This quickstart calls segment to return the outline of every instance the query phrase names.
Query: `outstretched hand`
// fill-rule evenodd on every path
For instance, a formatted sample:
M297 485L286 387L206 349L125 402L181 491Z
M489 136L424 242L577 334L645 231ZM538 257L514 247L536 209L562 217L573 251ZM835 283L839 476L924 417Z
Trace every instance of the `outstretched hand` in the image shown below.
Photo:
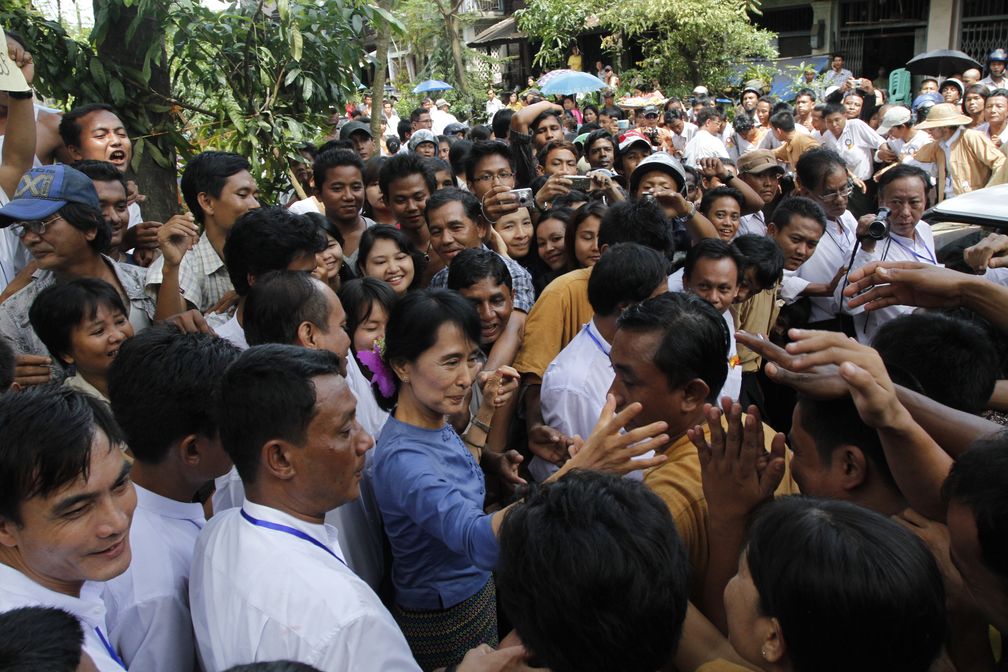
M868 311L878 310L892 305L904 305L928 308L958 307L962 301L963 283L971 276L942 267L919 262L901 261L891 262L872 262L850 272L847 286L842 293L849 298L848 305L852 308L863 306Z
M661 449L671 438L665 433L668 427L665 421L656 422L621 433L622 429L644 409L640 403L630 404L617 414L615 397L609 393L606 404L594 429L583 445L565 465L567 469L579 468L623 474L660 465L668 459L665 455L657 455L648 459L635 459L651 451ZM563 469L554 476L563 473Z
M769 454L765 449L763 428L756 406L750 406L744 419L741 405L726 397L721 400L721 409L709 404L705 405L704 412L710 437L709 441L702 425L687 430L687 435L697 449L700 462L704 493L711 515L734 519L743 518L759 504L773 495L784 475L786 444L784 434L778 433L774 436ZM722 422L722 411L727 420L727 433Z

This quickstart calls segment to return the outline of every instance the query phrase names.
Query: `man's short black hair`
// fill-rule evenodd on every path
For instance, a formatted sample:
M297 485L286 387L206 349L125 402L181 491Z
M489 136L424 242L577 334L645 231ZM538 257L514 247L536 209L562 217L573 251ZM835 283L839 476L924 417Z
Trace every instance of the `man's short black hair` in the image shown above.
M540 113L529 125L530 132L534 134L541 123L550 117L555 117L558 122L560 122L562 118L562 113L556 110L551 108Z
M119 116L115 108L108 104L102 103L89 103L82 105L76 106L69 111L63 114L57 130L65 146L80 146L81 140L80 136L83 130L78 120L96 111L107 111Z
M784 267L784 256L779 246L770 238L754 234L746 234L735 239L733 243L746 259L746 269L753 268L755 281L764 289L774 286L781 278Z
M212 406L207 401L213 399L225 370L239 356L240 350L228 341L209 334L184 332L168 323L151 326L124 342L110 368L108 376L109 398L113 412L126 437L135 460L155 465L164 461L172 444L188 435L197 434L212 438L216 436L217 426Z
M464 174L468 176L466 168L468 157L474 145L472 141L464 139L460 139L453 143L449 151L449 162L452 168L452 172L456 175Z
M352 141L348 139L331 139L321 144L317 149L316 156L327 151L339 149L354 151L354 146Z
M412 125L409 119L400 120L397 125L396 132L401 143L405 143L412 131Z
M321 672L318 668L300 662L292 661L270 661L268 662L260 662L234 666L224 672Z
M670 260L675 251L675 245L671 231L671 225L662 208L655 202L649 199L631 199L613 204L605 214L600 223L598 238L599 246L630 242L642 244L657 251Z
M584 155L587 156L591 148L597 141L604 140L609 142L612 146L615 156L615 152L618 145L616 141L608 130L603 129L599 129L591 132L585 140L584 143Z
M824 111L824 118L830 116L834 114L840 114L846 116L846 111L843 105L839 103L827 103L826 107Z
M203 210L198 201L198 194L204 192L215 198L219 198L227 181L231 176L244 171L250 171L251 167L246 159L235 153L215 151L205 151L194 156L186 165L181 176L180 185L185 203L197 222L203 223Z
M975 323L936 312L915 312L887 321L879 327L872 340L872 347L879 352L894 382L919 392L946 406L977 415L986 409L1000 372L998 352L986 331Z
M497 285L505 285L509 290L513 290L513 279L507 266L501 257L491 250L479 248L469 248L461 251L453 258L449 267L447 282L447 288L457 291L469 288L484 279L489 278Z
M746 261L742 254L732 245L718 238L705 238L694 245L688 250L685 259L683 277L685 281L691 277L697 263L701 259L709 259L716 260L728 258L732 260L737 266L737 282L741 283L746 265Z
M399 154L389 158L382 167L379 176L379 185L382 193L386 198L390 198L389 188L392 182L417 174L422 176L431 195L437 190L436 177L427 167L420 156L411 152Z
M898 490L890 469L877 431L862 420L855 405L849 396L831 400L821 400L801 395L799 399L802 426L812 439L822 465L827 466L831 463L834 450L845 445L857 446L870 462L872 467L890 489Z
M659 332L663 335L654 356L654 365L666 376L670 390L679 388L694 379L701 379L709 388L708 401L714 402L727 377L728 369L729 333L724 318L709 303L691 294L668 292L629 307L618 319L619 329L637 332Z
M792 221L795 215L813 220L825 231L827 224L826 214L820 205L815 201L806 197L794 196L785 199L778 205L770 220L778 229L785 229Z
M465 161L465 173L467 178L470 182L474 180L477 165L484 159L489 156L498 155L505 159L513 172L514 168L514 164L513 153L508 145L498 141L482 141L472 143Z
M295 344L298 340L298 326L305 322L310 322L323 332L328 328L329 306L324 290L326 285L304 272L280 270L268 272L259 278L249 291L244 308L244 329L247 342L251 345L272 343Z
M40 291L29 309L29 320L34 331L54 359L66 365L70 364L73 331L86 321L94 320L100 306L112 311L118 311L124 319L128 319L128 312L118 291L104 280L86 277L80 277L51 285Z
M745 208L745 198L741 191L733 187L725 185L721 185L705 192L702 198L698 210L706 216L716 200L726 197L733 199L738 203L740 210Z
M479 201L471 192L453 187L447 187L435 191L427 200L424 214L427 221L431 213L453 202L458 202L462 204L466 216L476 224L480 224L481 206Z
M363 182L364 164L359 155L354 151L346 149L330 149L316 154L312 167L314 184L317 190L321 191L327 177L327 171L332 168L347 166L355 167L360 171Z
M667 282L668 259L652 248L636 243L619 243L608 248L593 268L588 283L588 300L595 313L601 317L615 316L623 306L642 301L652 296L660 285Z
M705 107L696 115L696 126L701 127L711 119L720 120L721 115L714 107Z
M291 262L302 256L312 256L326 248L327 242L319 227L308 217L292 213L284 207L274 206L249 211L237 219L225 243L224 250L225 263L230 278L237 294L244 296L249 293L250 279L269 271L286 269Z
M744 135L756 127L756 121L750 112L743 112L735 116L733 123L732 121L734 130L737 134Z
M1008 590L1008 490L1003 486L1008 480L1008 430L976 440L968 450L957 457L943 486L942 494L946 501L961 503L973 512L983 564L1002 579L1005 590Z
M235 465L245 485L256 482L262 446L272 439L282 439L297 445L303 444L309 425L316 414L317 396L312 379L320 376L339 375L343 365L339 356L331 352L288 345L270 344L251 348L239 356L223 375L217 407L221 443Z
M494 114L491 125L494 137L500 140L506 140L509 136L510 127L514 111L508 108L502 108Z
M83 160L75 162L70 166L88 177L94 182L116 182L122 185L125 191L127 187L125 175L113 164L109 162L100 160Z
M0 394L7 392L13 384L15 376L16 362L15 354L9 343L4 339L0 339Z
M0 658L5 672L76 672L82 656L83 634L81 623L76 616L55 607L31 606L14 609L0 613Z
M491 129L489 126L482 124L477 124L472 127L467 134L466 138L473 142L480 142L492 140L492 134Z
M410 122L414 123L419 121L421 116L424 114L429 114L429 110L427 110L422 107L418 107L411 111L410 116Z
M502 524L500 534L500 556L496 572L501 606L537 663L556 672L583 672L619 670L651 671L665 667L677 649L688 603L689 563L666 504L641 483L611 475L585 471L574 471L568 477L533 490L526 500L509 511ZM576 625L572 625L572 614L577 614Z
M795 130L796 126L793 114L789 111L779 111L772 115L769 120L771 126L785 133L789 133Z
M126 442L106 403L98 398L66 387L36 386L20 392L0 395L0 511L1 516L21 526L20 509L22 502L37 496L46 497L81 477L88 478L92 445L97 429L108 437L112 450L118 450Z
M921 181L923 187L923 191L926 200L931 186L930 181L930 177L927 172L917 166L902 163L895 166L881 175L878 180L878 193L880 196L884 195L885 189L895 180L907 178L915 178Z
M798 90L796 97L796 99L805 96L809 97L814 103L817 99L815 91L811 89L806 87Z

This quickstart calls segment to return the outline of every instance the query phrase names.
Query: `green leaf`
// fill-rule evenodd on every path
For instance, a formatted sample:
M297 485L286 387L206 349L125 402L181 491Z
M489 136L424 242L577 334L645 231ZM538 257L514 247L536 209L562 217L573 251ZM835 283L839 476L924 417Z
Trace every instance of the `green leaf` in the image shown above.
M301 61L303 50L303 37L300 30L296 24L291 24L291 36L292 40L291 45L291 56L294 61Z
M294 68L288 72L285 78L284 82L284 86L290 86L298 76L302 74L301 68Z
M119 79L113 78L109 80L109 89L113 104L118 105L126 101L126 96L123 84Z
M152 142L147 142L148 150L152 158L156 164L163 168L170 169L174 167L162 151L158 148L156 144Z

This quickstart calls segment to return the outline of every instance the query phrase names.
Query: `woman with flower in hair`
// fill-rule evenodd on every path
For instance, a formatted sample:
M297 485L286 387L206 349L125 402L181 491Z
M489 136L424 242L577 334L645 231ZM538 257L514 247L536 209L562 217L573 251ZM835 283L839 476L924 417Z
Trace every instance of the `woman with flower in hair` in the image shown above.
M494 411L517 389L517 374L510 366L479 374L481 327L476 309L464 298L451 290L427 289L406 294L394 305L387 325L382 364L389 369L374 377L390 375L394 384L393 395L378 394L379 403L392 412L377 439L370 469L370 479L392 551L393 612L422 670L430 670L459 664L466 651L480 644L497 645L496 595L491 572L496 565L499 549L497 535L505 510L490 514L483 512L486 488L483 470L504 474L515 484L525 482L517 475L521 457L513 451L503 454L483 450ZM598 427L582 448L555 476L560 476L577 467L627 471L650 464L648 460L631 464L629 454L654 447L654 441L640 441L664 429L634 430L621 435L615 424L635 411L631 408ZM479 383L484 398L460 437L447 418L465 412L472 383ZM603 416L609 419L615 404L611 402Z

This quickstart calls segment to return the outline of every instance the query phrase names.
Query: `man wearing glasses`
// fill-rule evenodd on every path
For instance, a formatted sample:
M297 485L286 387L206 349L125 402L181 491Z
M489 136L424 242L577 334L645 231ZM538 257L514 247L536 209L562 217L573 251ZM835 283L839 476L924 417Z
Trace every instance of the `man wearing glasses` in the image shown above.
M53 360L29 323L28 312L37 294L59 280L86 277L104 280L117 290L129 310L128 317L136 332L150 325L155 312L155 303L144 291L146 269L116 262L106 255L111 239L111 227L104 219L92 180L80 172L62 164L32 168L22 178L12 200L0 210L0 227L9 227L28 249L38 267L30 283L0 305L0 335L10 343L17 357L15 381L23 386L59 381L66 375L62 363Z

